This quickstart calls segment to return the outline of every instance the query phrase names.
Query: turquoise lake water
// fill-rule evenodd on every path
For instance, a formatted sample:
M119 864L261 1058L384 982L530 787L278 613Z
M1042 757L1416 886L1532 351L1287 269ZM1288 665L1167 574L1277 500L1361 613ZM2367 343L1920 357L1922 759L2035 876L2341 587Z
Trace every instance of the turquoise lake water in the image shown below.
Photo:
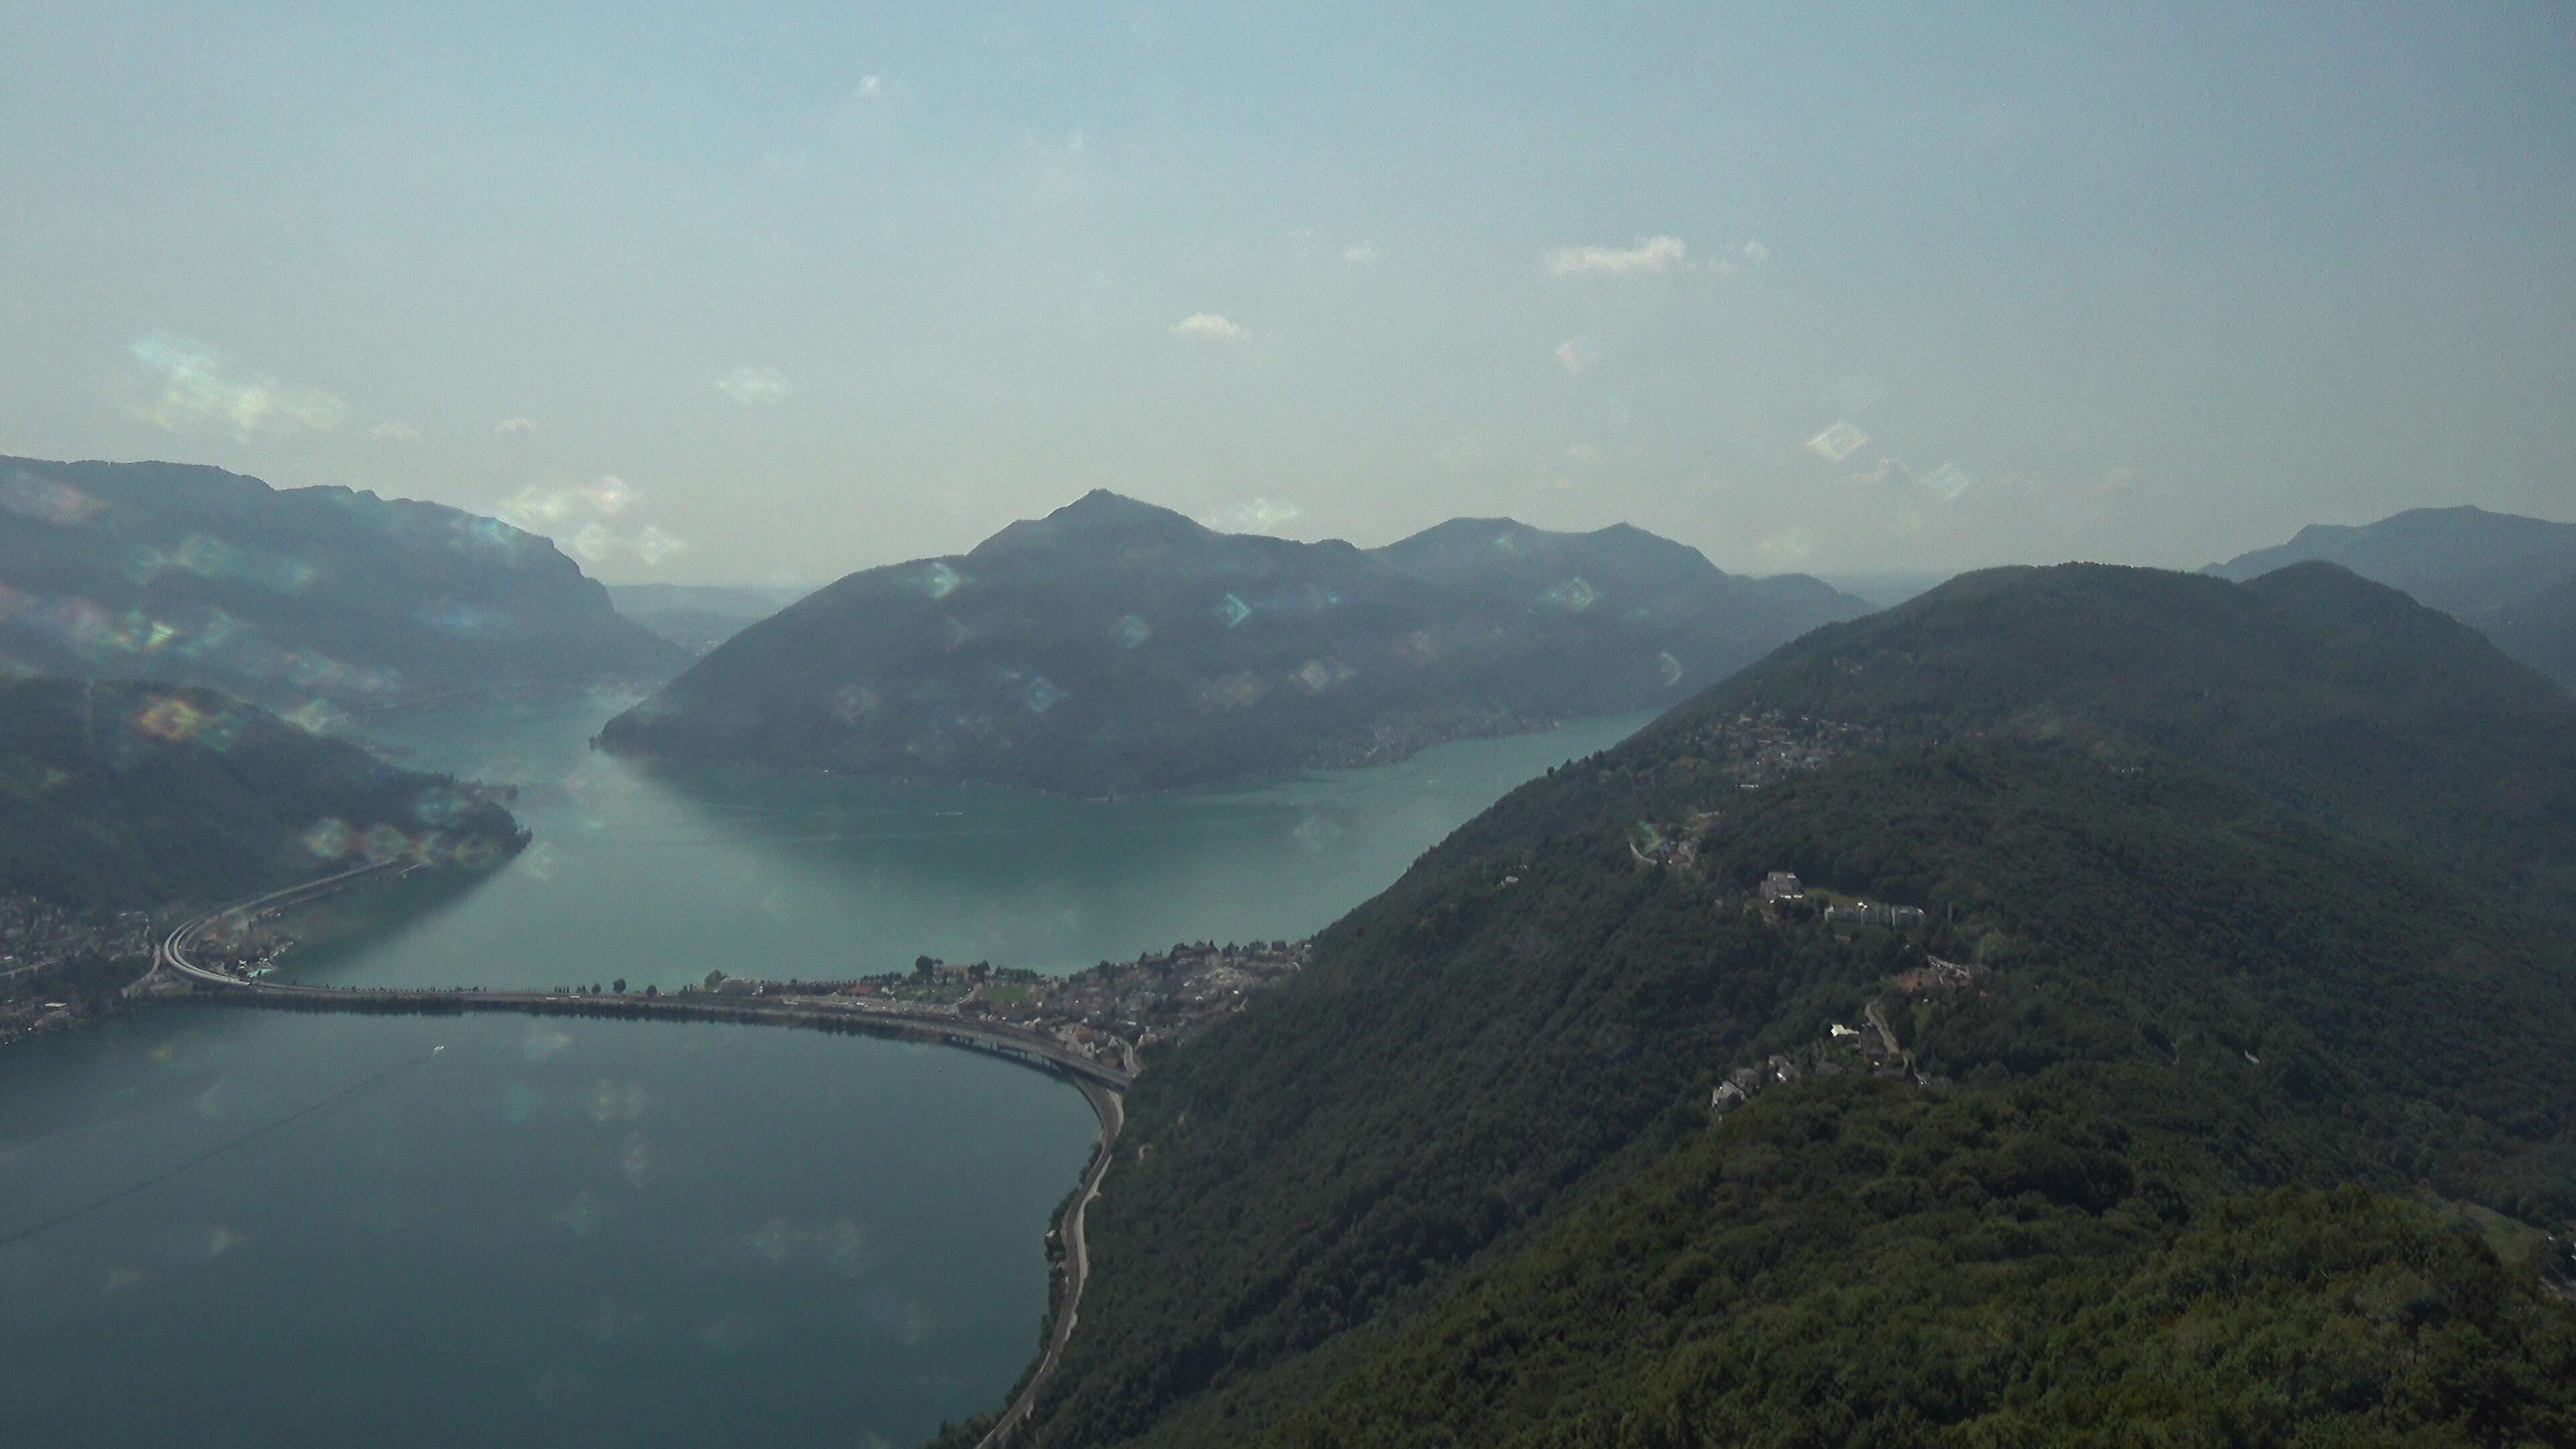
M1079 1096L1047 1076L974 1054L859 1037L699 1023L304 1015L175 1006L0 1053L0 1238L63 1219L0 1247L1 1439L39 1444L913 1444L944 1420L993 1408L1032 1355L1046 1284L1040 1237L1087 1156L1096 1127ZM1376 771L1318 773L1231 791L1098 803L927 785L645 769L586 748L614 700L414 717L381 730L411 764L513 783L536 845L493 877L461 893L392 888L334 903L286 974L350 984L682 984L709 971L809 978L906 967L919 953L1060 971L1184 939L1302 936L1389 883L1424 849L1519 781L1619 740L1642 720L1586 721L1545 735L1453 744Z

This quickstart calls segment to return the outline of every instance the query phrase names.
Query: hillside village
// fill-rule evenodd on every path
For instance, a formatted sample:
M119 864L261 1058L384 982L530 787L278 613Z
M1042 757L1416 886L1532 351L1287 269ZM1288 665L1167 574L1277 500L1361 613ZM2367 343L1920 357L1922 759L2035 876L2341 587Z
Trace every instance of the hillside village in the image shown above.
M1831 1022L1824 1036L1796 1050L1770 1053L1762 1062L1734 1067L1713 1087L1709 1106L1713 1116L1722 1117L1766 1088L1791 1082L1805 1075L1865 1074L1892 1080L1908 1080L1933 1091L1948 1090L1949 1079L1920 1073L1877 1000L1865 1005L1860 1026ZM1922 907L1829 897L1819 910L1811 901L1804 883L1791 871L1770 871L1745 907L1782 923L1819 922L1828 932L1843 927L1865 927L1888 932L1914 932L1928 924L1928 914ZM1918 962L1886 980L1887 989L1908 999L1920 1000L1969 988L1988 972L1984 965L1950 961L1914 947L1907 959Z

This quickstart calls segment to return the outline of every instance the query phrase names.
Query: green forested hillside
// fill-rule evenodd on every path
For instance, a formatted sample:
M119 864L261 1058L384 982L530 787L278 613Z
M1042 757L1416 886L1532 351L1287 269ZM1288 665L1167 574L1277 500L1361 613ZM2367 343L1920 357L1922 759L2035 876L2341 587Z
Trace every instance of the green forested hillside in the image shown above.
M2447 612L2488 634L2505 653L2572 687L2576 682L2576 568L2576 525L2463 507L2411 509L2362 527L2311 526L2283 545L2242 555L2207 571L2224 579L2249 580L2304 562L2328 562L2405 592L2429 607Z
M974 780L1088 795L1178 788L1310 768L1385 762L1442 739L1529 729L1560 719L1663 707L1818 623L1866 609L1811 578L1742 579L1721 573L1695 550L1628 527L1566 536L1502 520L1458 520L1379 550L1217 532L1167 510L1098 491L1044 518L1013 524L966 554L856 573L727 639L689 671L601 732L604 746L667 759L744 761L792 769Z
M2486 627L2501 649L2560 681L2576 688L2576 572L2560 584L2521 600L2500 612Z
M2547 1442L2567 1427L2570 1310L2546 1294L2541 1230L2576 1216L2576 1002L2564 929L2571 726L2554 693L2458 626L2337 571L2307 570L2249 586L2147 571L2073 568L1971 576L1879 618L1821 630L1613 750L1516 791L1319 939L1309 973L1205 1040L1151 1056L1092 1235L1096 1270L1064 1368L1033 1419L1031 1443L1801 1444L2276 1441ZM1929 907L1920 931L1828 923L1806 902L1766 908L1752 887L1784 868L1831 892ZM1711 1087L1778 1054L1804 1073L1711 1126ZM1830 1030L1878 1016L1905 1065L1879 1078ZM2441 1218L2479 1215L2503 1252Z
M318 701L332 709L398 706L461 695L570 689L598 680L659 681L685 664L687 654L616 614L604 589L548 540L453 508L337 487L284 489L215 468L167 463L56 462L0 457L0 667L65 677L144 678L212 687L287 712Z
M2473 630L2330 564L2301 564L2240 585L2158 571L2087 566L1996 570L1964 576L1901 608L1806 635L1726 687L1692 700L1652 726L1638 748L1688 752L1686 736L1751 706L1876 724L1910 739L2048 739L2111 759L2158 753L2252 789L2280 804L2490 886L2562 893L2576 880L2576 700L2499 653Z
M452 779L393 768L353 745L313 736L249 705L207 690L134 683L0 679L0 892L34 896L70 907L125 910L219 901L308 879L376 855L408 853L432 862L488 862L517 847L519 831L507 811Z

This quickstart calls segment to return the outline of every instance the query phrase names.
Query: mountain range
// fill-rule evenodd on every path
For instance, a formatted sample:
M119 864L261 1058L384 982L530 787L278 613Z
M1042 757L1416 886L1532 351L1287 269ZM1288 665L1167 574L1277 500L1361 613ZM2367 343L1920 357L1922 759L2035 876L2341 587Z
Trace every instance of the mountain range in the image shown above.
M1601 754L1569 763L1507 796L1318 938L1307 972L1200 1040L1151 1046L1089 1233L1092 1276L1063 1364L1014 1442L1030 1445L2565 1443L2576 1430L2576 1269L2564 1235L2576 1213L2576 1001L2564 917L2576 904L2576 703L2445 615L2331 565L2309 563L2250 581L2082 565L1969 574L1885 613L1817 629Z
M617 614L603 588L546 539L458 509L337 487L276 490L259 480L208 467L162 463L57 463L0 457L0 669L70 677L131 677L211 686L276 709L363 709L490 694L562 689L609 680L651 684L679 670L689 655Z
M2304 560L2337 563L2366 578L2392 586L2483 631L2507 653L2567 685L2576 687L2576 525L2462 507L2412 509L2365 526L2316 525L2303 529L2286 544L2241 555L2207 570L2223 578L2246 580Z
M1661 708L1819 623L1863 613L1867 606L1804 575L1752 580L1723 574L1696 551L1624 525L1581 535L1546 532L1507 520L1458 519L1378 549L1219 533L1165 509L1097 491L1041 519L1012 524L966 553L854 573L736 635L601 733L603 747L665 759L989 782L1085 795L1173 789L1309 768L1382 763L1439 740L1538 728L1564 718Z

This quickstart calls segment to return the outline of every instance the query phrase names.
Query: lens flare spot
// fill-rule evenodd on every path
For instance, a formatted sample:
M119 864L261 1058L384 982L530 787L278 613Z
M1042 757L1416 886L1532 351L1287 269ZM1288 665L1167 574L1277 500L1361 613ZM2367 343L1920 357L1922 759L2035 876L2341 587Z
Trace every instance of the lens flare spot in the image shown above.
M184 700L170 697L161 699L145 709L136 717L135 726L146 734L175 743L193 740L209 722L206 714Z

